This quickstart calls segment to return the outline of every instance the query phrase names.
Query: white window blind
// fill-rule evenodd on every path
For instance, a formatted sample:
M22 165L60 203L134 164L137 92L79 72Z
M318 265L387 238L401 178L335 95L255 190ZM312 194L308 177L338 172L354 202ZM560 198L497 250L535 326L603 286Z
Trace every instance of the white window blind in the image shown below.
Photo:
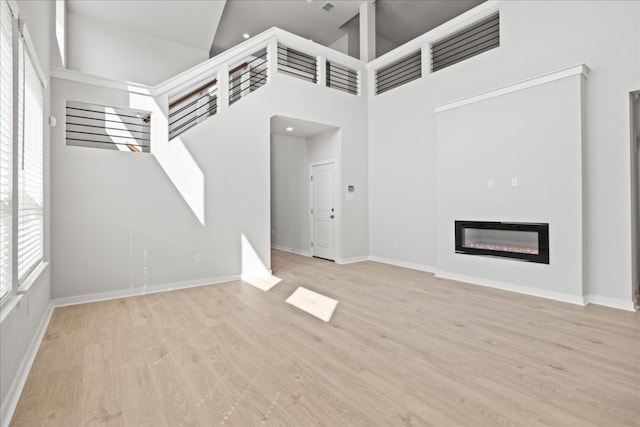
M21 38L20 55L19 128L18 151L18 162L16 166L18 170L18 251L17 255L18 271L18 282L22 282L27 275L43 259L43 229L44 223L43 196L43 119L44 89L29 51L25 46L25 41Z
M12 138L13 114L13 69L12 36L12 14L6 1L0 1L0 300L10 293L12 286L12 197L12 178L13 142Z

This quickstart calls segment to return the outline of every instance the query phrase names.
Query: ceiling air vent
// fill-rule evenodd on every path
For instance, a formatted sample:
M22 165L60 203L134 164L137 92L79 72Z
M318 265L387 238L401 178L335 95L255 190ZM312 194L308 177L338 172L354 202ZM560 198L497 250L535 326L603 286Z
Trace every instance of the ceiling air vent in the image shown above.
M326 2L321 8L323 10L328 12L332 10L335 6L336 5L330 2Z

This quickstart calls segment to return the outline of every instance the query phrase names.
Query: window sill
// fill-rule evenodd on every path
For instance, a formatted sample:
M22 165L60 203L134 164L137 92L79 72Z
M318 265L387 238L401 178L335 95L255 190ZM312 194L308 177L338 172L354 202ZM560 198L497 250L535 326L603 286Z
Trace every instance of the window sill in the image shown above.
M21 295L27 293L31 288L38 280L44 271L45 271L50 262L42 261L32 270L24 281L18 288L16 294Z

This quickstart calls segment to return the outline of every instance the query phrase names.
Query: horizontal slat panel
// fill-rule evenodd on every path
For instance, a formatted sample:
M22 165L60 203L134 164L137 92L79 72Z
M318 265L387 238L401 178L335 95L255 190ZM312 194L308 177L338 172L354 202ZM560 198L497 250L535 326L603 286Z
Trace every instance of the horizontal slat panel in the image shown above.
M475 49L463 52L455 56L449 57L448 59L441 61L437 63L437 67L432 65L433 71L437 71L459 62L460 62L485 52L493 49L499 47L500 43L498 39L496 39L479 46Z
M381 93L397 87L405 84L409 82L417 79L421 77L421 71L416 70L415 72L400 75L394 80L389 81L385 84L381 85L377 88L377 93Z
M379 78L385 77L388 74L392 74L396 73L398 68L403 67L405 64L414 62L417 58L421 58L421 51L417 51L387 66L381 68L376 71L376 77Z
M201 99L199 103L193 105L186 109L182 109L179 113L172 117L170 117L169 126L176 126L193 117L201 115L207 110L212 109L217 110L218 101L217 96L206 99Z
M277 62L278 66L278 71L284 74L311 82L312 83L317 83L317 62L316 57L281 45L279 45Z
M66 104L67 108L87 111L90 112L104 113L118 116L121 118L126 117L136 119L134 120L142 119L150 114L148 111L108 106L103 106L95 104L90 104L82 102L69 100Z
M229 101L229 105L233 105L243 98L266 84L267 74L267 54L266 49L261 49L260 51L245 59L247 66L240 71L230 76ZM250 57L255 59L249 61Z
M437 51L432 50L432 58L436 59L441 58L445 58L451 55L464 50L468 50L475 46L482 44L488 40L497 39L499 40L499 34L496 32L488 32L486 33L479 34L471 38L465 39L464 43L445 49L441 49Z
M422 58L421 51L419 50L391 64L376 71L376 94L382 93L422 77Z
M446 49L459 44L459 43L467 38L473 38L476 34L486 32L497 32L496 26L499 26L499 14L495 14L489 17L469 26L433 43L432 48L433 50L437 51L441 49Z
M130 148L121 151L138 152L150 152L150 112L138 110L92 104L75 101L68 101L66 107L66 144L72 146L81 146L91 148L108 148L117 149L129 146L138 147L139 150Z
M432 44L431 49L431 67L432 73L485 52L500 46L500 35L499 14L494 14L451 35Z
M135 139L150 139L150 133L146 132L141 132L133 130L112 128L102 128L94 126L90 126L78 124L68 123L66 129L67 132L73 132L93 134L110 136L131 137Z
M394 73L388 73L381 77L377 76L376 80L377 84L382 84L390 80L396 79L398 75L406 74L417 70L421 70L421 58L416 58L403 64L400 67L396 68Z
M317 79L316 75L312 74L297 72L293 70L283 68L279 68L278 71L284 74L299 78L314 83L316 83Z
M330 61L326 61L326 86L352 94L358 95L358 75L356 71L334 63Z
M207 91L202 95L195 94L191 98L187 98L182 101L184 102L177 103L170 109L169 118L173 118L186 110L196 107L200 101L208 97L208 101L217 103L217 87L212 91Z

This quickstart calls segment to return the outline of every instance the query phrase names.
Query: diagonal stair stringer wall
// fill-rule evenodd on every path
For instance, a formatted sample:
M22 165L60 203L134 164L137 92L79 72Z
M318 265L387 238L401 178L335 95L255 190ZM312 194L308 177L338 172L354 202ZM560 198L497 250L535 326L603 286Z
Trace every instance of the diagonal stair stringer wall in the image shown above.
M152 154L96 149L66 145L64 125L52 129L52 219L53 297L60 303L71 303L229 280L270 270L270 118L276 114L340 127L342 137L340 163L341 181L357 187L361 196L340 206L342 231L339 261L368 255L367 118L366 79L360 79L360 96L326 87L322 79L315 84L276 71L275 57L270 61L268 83L230 107L224 97L226 71L262 41L272 53L275 49L275 37L284 38L289 47L314 52L319 64L325 63L324 48L307 41L274 29L270 35L228 54L224 63L217 57L155 88L104 80L57 69L52 80L52 115L63 118L68 100L152 111ZM216 72L222 91L220 112L169 142L167 131L167 108L169 97L211 74ZM354 69L361 63L331 50L329 54ZM258 257L261 265L242 265L247 251ZM346 185L340 185L341 200L346 192Z

